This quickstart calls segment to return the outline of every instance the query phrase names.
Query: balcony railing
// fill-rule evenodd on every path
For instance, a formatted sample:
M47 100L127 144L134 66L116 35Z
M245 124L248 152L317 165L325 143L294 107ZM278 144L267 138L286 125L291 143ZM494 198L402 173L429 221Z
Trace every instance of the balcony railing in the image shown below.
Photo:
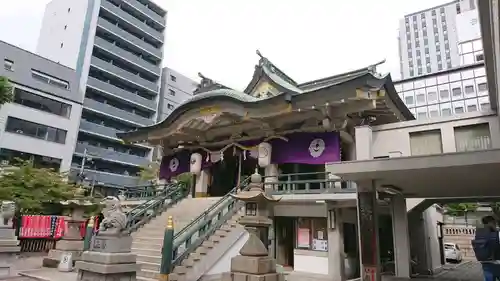
M113 116L113 117L132 122L132 123L144 126L148 126L153 124L153 120L135 114L115 107L104 103L102 103L85 97L84 102L84 107L102 113Z
M111 84L102 81L92 77L89 77L87 83L89 87L93 88L102 92L106 94L107 93L112 94L113 96L121 98L129 102L140 105L153 111L155 111L156 107L156 103L154 100L150 100L142 97L136 94L117 87Z
M93 180L95 184L104 185L108 185L122 187L127 187L134 186L138 185L139 181L139 177L110 173L97 171L95 170L85 169L84 172L88 181L92 182ZM77 175L80 171L79 167L72 166L70 172L72 176Z
M161 73L160 67L142 59L134 54L123 49L101 38L96 37L94 43L98 47L107 51L129 62L134 64L143 69L159 77Z
M269 179L264 181L264 186L273 190L272 194L307 194L330 193L356 192L355 185L351 182L341 180L336 177L332 177L332 174L328 172L314 172L312 173L280 174L277 181L268 182L270 177L264 177Z
M117 16L126 22L134 26L146 34L153 39L159 42L164 42L164 37L162 33L150 27L143 22L114 5L107 1L102 1L101 7L113 14Z
M166 25L166 18L162 17L141 3L136 0L123 0L123 2L128 4L130 6L141 12L157 22L158 23L164 26Z
M92 57L91 61L91 65L100 69L108 72L121 78L122 80L130 82L149 90L153 93L158 93L159 88L157 84L153 82L147 80L139 76L127 71L108 62L100 59L96 57Z
M163 52L162 48L156 48L153 46L138 38L117 26L110 22L102 18L99 18L97 26L109 32L114 34L122 39L131 43L131 45L135 46L160 59L162 58Z
M148 158L144 157L137 156L126 153L118 152L111 149L102 148L87 144L81 143L77 143L76 147L75 152L79 154L84 154L85 148L87 151L87 155L107 160L110 160L115 162L126 163L138 166L143 166L147 165L150 161Z
M123 132L112 128L108 127L90 122L82 119L80 123L80 130L91 132L108 137L115 138L117 138L115 133Z

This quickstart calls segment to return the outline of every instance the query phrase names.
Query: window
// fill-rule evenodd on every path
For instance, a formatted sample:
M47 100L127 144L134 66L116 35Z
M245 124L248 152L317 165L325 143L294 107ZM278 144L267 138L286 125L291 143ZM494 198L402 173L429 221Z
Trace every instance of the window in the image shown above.
M476 86L478 87L478 91L481 92L488 91L487 83L480 83Z
M457 152L470 151L487 149L491 148L491 143L490 132L488 123L484 123L482 124L477 124L465 126L456 127L454 128L455 142Z
M474 94L474 86L472 85L468 85L464 87L465 94Z
M176 92L174 90L170 89L169 88L169 93L171 96L175 96L176 94Z
M442 153L442 149L441 130L429 130L431 131L413 132L409 133L411 151L411 155L423 155L438 154Z
M57 78L39 71L35 70L32 69L32 77L36 79L55 86L60 88L69 89L69 83L66 81Z
M471 105L467 105L467 112L474 112L478 110L477 105L475 104L469 104Z
M441 89L440 92L440 98L443 99L448 99L449 97L449 90L447 89Z
M64 144L65 143L67 131L28 121L20 119L13 117L8 117L5 131L9 132L28 136L48 141L53 142Z
M51 99L35 94L19 88L15 87L14 90L14 102L28 107L43 111L65 117L69 118L71 111L71 105Z
M443 116L451 116L451 108L443 108L441 109L442 115Z
M168 102L167 107L168 109L173 110L174 109L174 105L173 105L169 103Z
M413 96L405 96L405 103L408 105L412 105L414 104L414 100Z
M478 54L475 56L476 62L484 61L484 54L480 53L481 54Z
M416 97L417 104L424 104L426 102L425 97L425 95L423 94L417 94Z
M4 59L4 68L9 71L13 71L14 70L13 65L14 67L14 62L10 60L6 59Z
M429 110L429 116L432 118L439 117L439 113L438 109L431 109L433 110Z
M61 159L44 156L13 150L2 148L0 151L0 160L5 161L12 165L16 166L17 162L16 159L19 159L27 161L32 161L34 168L43 168L54 169L55 171L59 171L61 162Z
M417 112L417 118L418 120L422 120L427 118L427 112Z
M321 251L325 252L328 251L328 237L327 218L297 218L296 226L297 224L297 231L296 248L317 251Z
M434 102L438 100L437 94L438 93L434 91L430 91L429 93L428 91L428 102Z
M172 75L170 75L170 80L176 82L176 76Z
M457 87L456 87L452 89L452 94L455 98L456 97L461 95L461 88Z
M464 113L464 107L460 106L458 106L454 108L455 112L455 114L459 114Z
M489 111L490 109L490 103L488 102L484 102L480 104L481 111Z

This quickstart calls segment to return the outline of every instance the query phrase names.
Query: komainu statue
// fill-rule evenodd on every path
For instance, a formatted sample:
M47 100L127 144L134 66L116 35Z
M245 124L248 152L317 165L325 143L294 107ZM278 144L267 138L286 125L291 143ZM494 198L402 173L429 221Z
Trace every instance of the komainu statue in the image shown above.
M99 234L112 235L118 235L122 233L122 231L126 229L127 219L126 214L122 211L121 204L120 200L116 197L112 196L105 197L105 208L103 211L104 218L100 224Z
M1 201L0 204L1 204L0 211L0 216L2 217L3 221L3 225L6 226L8 225L10 220L14 217L16 208L15 203L16 202L10 201Z

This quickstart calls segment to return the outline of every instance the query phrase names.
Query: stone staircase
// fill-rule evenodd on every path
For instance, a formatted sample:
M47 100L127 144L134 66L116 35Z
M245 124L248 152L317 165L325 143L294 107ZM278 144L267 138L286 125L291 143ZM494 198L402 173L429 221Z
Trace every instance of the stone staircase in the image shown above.
M169 276L169 281L196 281L203 277L206 273L240 238L244 237L245 231L243 227L238 224L238 220L244 215L242 211L239 211L224 223L199 246L192 252L188 254L186 258L178 265L173 268L173 272Z
M158 280L158 276L161 260L161 253L164 233L168 216L172 216L174 221L174 229L176 233L183 228L213 205L221 197L208 197L206 198L186 198L181 201L158 216L132 234L133 237L132 252L137 255L137 263L141 265L141 270L137 274L137 279L147 281Z

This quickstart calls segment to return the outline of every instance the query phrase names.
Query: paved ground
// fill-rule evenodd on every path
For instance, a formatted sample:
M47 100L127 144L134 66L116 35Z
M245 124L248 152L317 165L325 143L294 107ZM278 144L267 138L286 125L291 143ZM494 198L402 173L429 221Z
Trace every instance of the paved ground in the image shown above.
M455 281L483 281L484 279L481 266L479 262L470 261L472 262L464 262L457 266L448 266L440 273L432 279L443 281L450 280Z
M0 279L0 280L11 281L41 281L39 280L48 281L69 281L76 280L76 273L73 272L69 273L61 273L54 269L41 269L42 256L33 256L29 257L19 257L15 264L13 273L17 274L20 270L25 272L23 273L32 276L17 276L4 279ZM431 277L413 278L412 281L428 281L432 280L439 281L482 281L484 280L480 264L476 262L465 262L459 265L446 265L443 271L435 276ZM387 278L382 278L386 281L402 280L403 279Z

